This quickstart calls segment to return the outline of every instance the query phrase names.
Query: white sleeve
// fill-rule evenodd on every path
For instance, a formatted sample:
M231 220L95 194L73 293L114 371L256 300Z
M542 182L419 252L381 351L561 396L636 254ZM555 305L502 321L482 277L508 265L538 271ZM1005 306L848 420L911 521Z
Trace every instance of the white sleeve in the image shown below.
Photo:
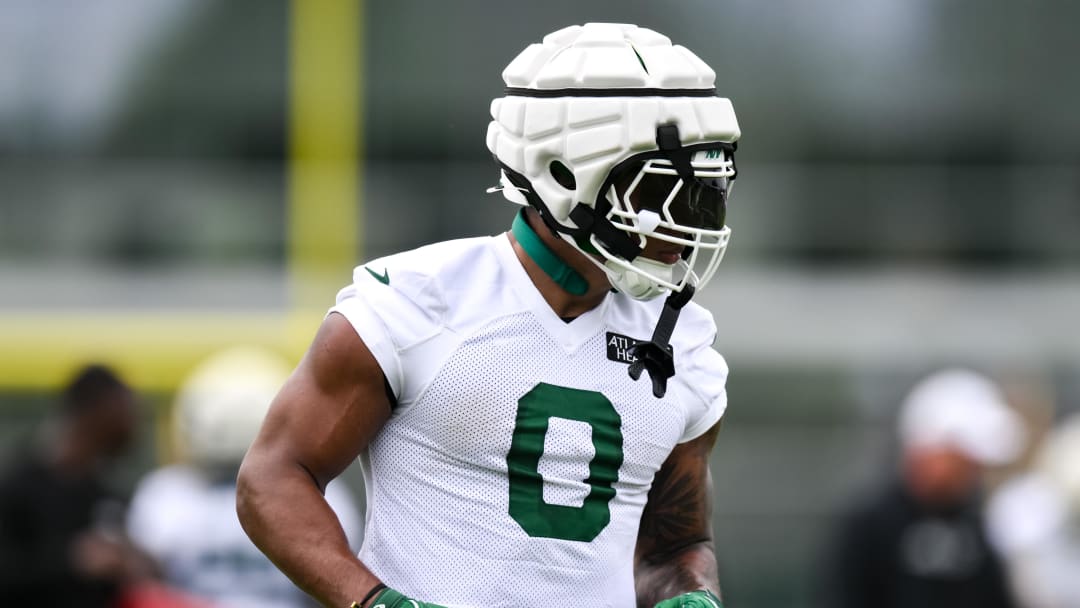
M431 338L441 330L440 316L441 306L432 294L426 277L416 275L394 265L394 257L368 263L379 268L391 278L391 285L376 280L364 265L354 270L354 283L339 292L336 303L328 312L339 313L347 319L378 362L396 397L401 395L406 379L399 355L403 350Z
M726 381L728 376L727 361L711 346L716 332L713 320L709 317L693 323L688 328L692 335L707 337L707 341L699 341L684 353L676 353L676 375L673 380L686 412L686 424L679 443L683 443L699 437L720 420L727 407Z

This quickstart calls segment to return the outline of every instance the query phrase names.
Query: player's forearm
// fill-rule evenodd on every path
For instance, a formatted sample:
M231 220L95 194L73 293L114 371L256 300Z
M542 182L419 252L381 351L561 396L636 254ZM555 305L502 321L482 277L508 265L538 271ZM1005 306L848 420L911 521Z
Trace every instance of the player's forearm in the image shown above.
M687 546L676 552L665 555L644 556L638 559L635 568L635 583L638 607L650 608L662 600L700 589L707 589L720 596L716 559L711 541L704 540Z
M237 511L241 523L252 541L298 586L324 604L330 606L348 606L352 601L359 600L378 581L352 552L338 519L325 500L312 477L299 465L269 464L249 456L238 476Z

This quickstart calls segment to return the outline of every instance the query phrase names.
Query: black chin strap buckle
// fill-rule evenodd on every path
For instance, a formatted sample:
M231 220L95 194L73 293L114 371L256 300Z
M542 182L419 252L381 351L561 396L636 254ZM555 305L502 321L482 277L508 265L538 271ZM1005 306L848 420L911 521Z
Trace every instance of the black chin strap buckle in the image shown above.
M675 376L673 349L669 342L681 310L692 298L695 290L693 285L687 284L681 291L670 293L666 299L658 322L650 341L637 343L630 348L630 353L635 359L628 369L629 376L635 381L639 379L643 371L648 371L652 382L653 395L661 399L666 393L667 379Z

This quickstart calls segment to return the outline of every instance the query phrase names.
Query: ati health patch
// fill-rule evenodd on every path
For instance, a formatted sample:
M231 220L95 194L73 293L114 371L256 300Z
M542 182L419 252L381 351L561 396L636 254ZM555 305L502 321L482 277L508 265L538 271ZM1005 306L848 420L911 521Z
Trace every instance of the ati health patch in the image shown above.
M611 332L607 332L607 358L610 360L627 364L635 362L636 358L630 351L631 347L645 340L640 340L623 335Z

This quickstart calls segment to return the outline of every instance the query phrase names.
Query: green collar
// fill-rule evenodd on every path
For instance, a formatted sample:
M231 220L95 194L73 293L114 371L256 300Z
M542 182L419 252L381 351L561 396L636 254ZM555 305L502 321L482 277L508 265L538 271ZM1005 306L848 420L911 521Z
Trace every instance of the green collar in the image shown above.
M561 259L545 244L528 223L525 218L524 208L516 215L512 225L511 232L529 257L557 284L564 290L573 295L584 295L588 290L588 283L584 278Z

